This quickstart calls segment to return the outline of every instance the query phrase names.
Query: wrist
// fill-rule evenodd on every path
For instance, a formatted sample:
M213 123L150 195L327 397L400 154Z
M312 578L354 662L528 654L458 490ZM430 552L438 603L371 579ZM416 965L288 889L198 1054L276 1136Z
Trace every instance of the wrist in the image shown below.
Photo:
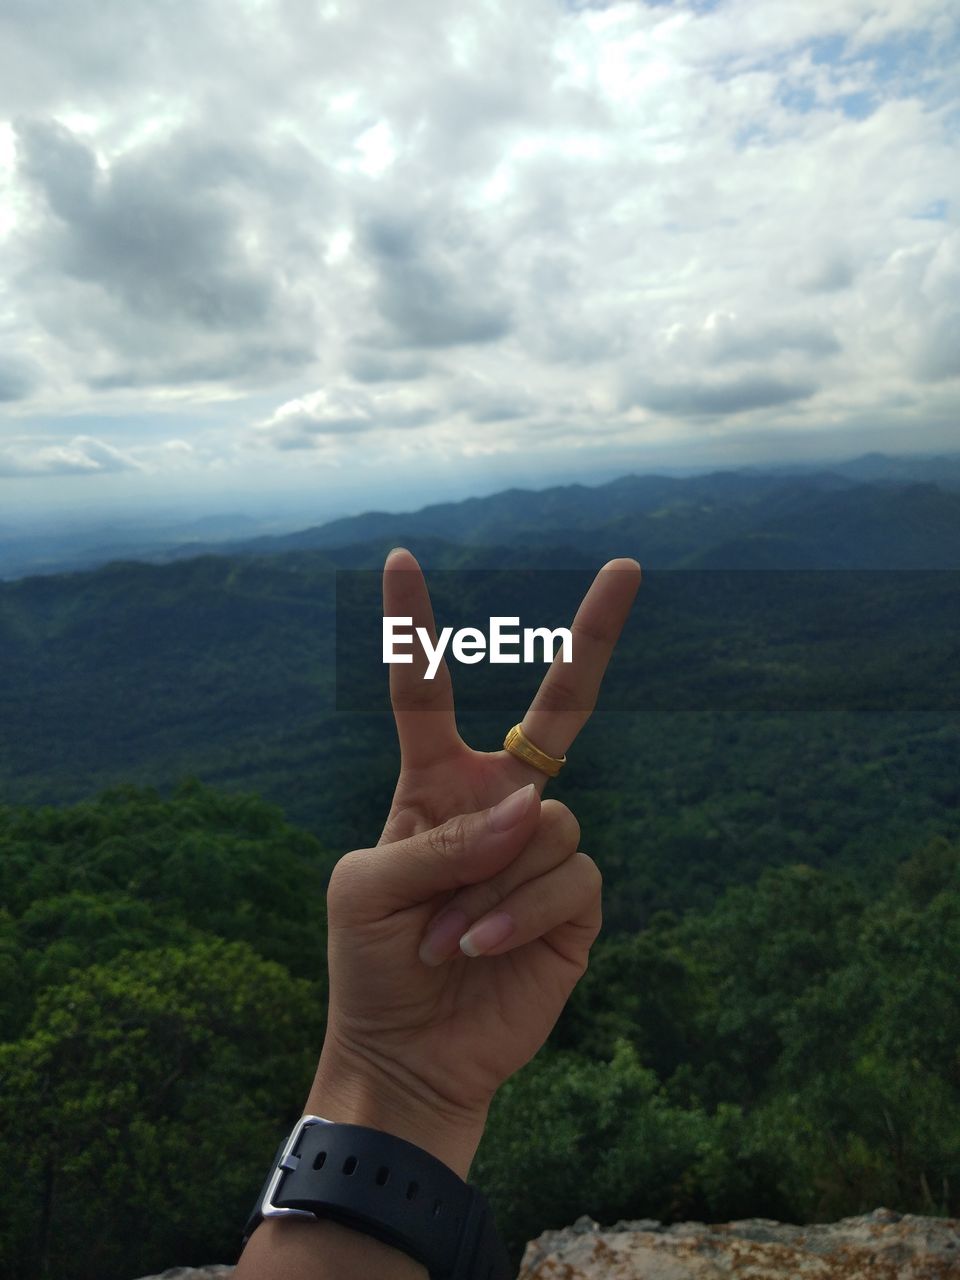
M419 1096L388 1075L339 1051L327 1041L324 1046L304 1111L338 1123L362 1125L399 1137L426 1151L444 1163L465 1181L484 1132L488 1109L468 1112L454 1107L442 1100Z

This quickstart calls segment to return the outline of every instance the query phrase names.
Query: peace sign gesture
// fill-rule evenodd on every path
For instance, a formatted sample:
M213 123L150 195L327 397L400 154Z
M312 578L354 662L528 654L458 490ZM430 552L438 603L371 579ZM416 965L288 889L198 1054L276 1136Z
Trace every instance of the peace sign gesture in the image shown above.
M547 775L507 751L485 752L474 750L465 743L457 730L451 676L443 660L431 682L424 679L427 663L423 649L414 645L413 663L390 665L390 694L401 750L401 770L390 810L378 844L390 843L431 828L455 815L475 812L496 803L531 782L541 794L548 780ZM565 665L557 654L520 724L527 738L548 755L557 758L564 756L591 715L607 666L640 585L641 569L633 559L615 559L602 567L582 602L571 627L573 662ZM419 563L406 548L395 548L386 559L383 577L383 609L385 617L411 617L413 628L424 627L436 647L437 633L429 594Z
M307 1109L327 1118L382 1128L431 1151L465 1179L496 1089L539 1051L586 966L588 953L601 928L601 876L595 863L579 849L580 825L563 803L539 800L547 776L507 751L481 752L468 747L457 732L450 676L444 663L430 682L423 679L428 659L422 648L412 663L391 665L390 690L401 747L401 771L388 818L377 847L349 852L336 865L328 890L329 1012L325 1042ZM582 602L572 626L573 662L563 665L557 655L521 723L532 743L554 758L564 755L589 717L611 654L639 586L640 566L633 560L613 560L601 570ZM432 608L422 573L411 552L399 548L387 558L383 580L384 616L408 616L437 642ZM490 938L498 921L508 930Z

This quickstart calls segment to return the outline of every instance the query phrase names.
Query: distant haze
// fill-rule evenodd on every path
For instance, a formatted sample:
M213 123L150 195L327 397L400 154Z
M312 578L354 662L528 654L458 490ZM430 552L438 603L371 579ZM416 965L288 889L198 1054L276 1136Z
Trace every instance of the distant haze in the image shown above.
M403 543L411 533L509 547L513 555L561 532L569 543L606 556L633 554L660 564L668 510L713 509L717 500L750 503L749 494L789 493L793 520L788 537L818 564L844 563L849 552L861 564L865 545L878 564L936 567L956 567L955 545L960 537L960 454L892 456L874 452L854 458L734 468L676 468L597 479L583 474L551 485L542 474L531 483L489 493L439 493L420 503L413 488L352 506L349 493L340 494L341 510L306 492L218 495L220 500L197 508L183 497L164 506L66 513L52 511L0 521L0 580L90 568L115 560L163 561L211 553L273 552L361 543L368 546L384 538ZM841 524L830 523L807 499L840 491ZM721 522L695 534L719 545L724 556L733 529ZM761 503L748 518L752 535L763 534L766 513ZM849 523L849 510L869 513L870 532ZM681 545L669 536L666 545L667 564L675 562ZM613 518L616 530L612 538L596 537L598 527ZM498 516L504 506L512 513L504 525ZM781 538L785 531L771 527L765 531ZM628 550L622 540L629 535L636 541ZM655 510L658 516L653 526L645 520ZM734 560L743 560L742 549L734 549Z

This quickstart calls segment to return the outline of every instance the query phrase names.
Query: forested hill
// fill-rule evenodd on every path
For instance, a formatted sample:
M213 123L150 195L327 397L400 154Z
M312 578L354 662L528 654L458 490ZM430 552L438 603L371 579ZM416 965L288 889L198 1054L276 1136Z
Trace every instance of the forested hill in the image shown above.
M790 861L847 866L866 876L897 862L906 844L951 829L958 800L960 665L955 661L960 573L665 571L649 570L604 684L597 713L577 742L577 764L552 786L598 819L611 885L620 891L610 921L634 928L656 910L710 902L720 887L752 878L762 866ZM84 799L103 786L131 782L168 787L187 774L226 788L258 792L334 850L371 843L398 761L381 652L379 570L337 576L337 567L381 565L385 548L370 543L323 552L291 552L275 556L205 557L162 566L116 563L90 573L38 577L0 585L0 706L0 789L9 802L62 804ZM429 564L438 622L462 627L507 612L528 625L567 625L600 560L579 549L471 548L419 537L408 542ZM531 699L545 668L456 667L460 727L474 745L494 750Z
M286 551L344 549L369 543L378 548L431 537L469 547L554 548L566 543L592 557L635 554L647 568L690 567L932 568L958 566L957 513L960 500L960 454L937 457L894 457L873 453L847 462L818 467L742 468L680 478L662 475L625 475L605 483L578 483L535 489L513 488L487 496L431 505L414 512L371 511L310 526L281 536L253 536L262 521L237 513L176 522L172 514L113 520L106 514L95 524L34 529L0 528L0 580L84 570L116 560L162 563L205 555L278 554ZM276 509L271 517L289 530L291 513Z
M472 547L553 548L563 544L594 557L635 556L647 568L826 568L927 569L960 568L960 492L928 482L857 482L830 471L801 476L730 471L683 479L658 476L628 476L594 487L577 484L536 491L513 488L491 496L429 506L412 513L369 512L280 537L259 538L218 548L219 552L269 554L297 550L327 550L371 542L379 548L429 537ZM168 558L179 558L214 548L184 547Z
M0 584L0 1161L19 1173L0 1187L0 1275L110 1280L234 1256L238 1233L279 1137L299 1114L325 1030L325 883L340 855L378 839L399 763L380 649L379 571L386 549L402 539L425 563L440 625L472 625L503 612L538 625L562 626L607 555L637 555L647 572L593 715L548 793L570 804L604 878L604 927L587 972L540 1055L499 1092L470 1178L487 1193L516 1261L528 1239L587 1213L597 1220L773 1218L802 1222L859 1214L880 1205L932 1214L960 1214L960 1011L955 960L960 944L960 752L959 573L937 568L957 541L956 495L929 485L795 484L796 476L747 496L641 511L608 496L583 525L556 513L552 547L514 531L488 546L407 530L335 547L199 557L158 565L133 562ZM525 709L543 667L453 667L460 730L471 746L494 751ZM662 525L684 548L685 570L651 566L644 529ZM899 572L798 568L828 551L834 564L872 565L900 547ZM570 1151L604 1151L586 1170ZM209 1168L223 1171L212 1200Z
M185 780L169 798L124 785L74 808L0 811L0 1159L18 1175L0 1182L0 1274L68 1280L123 1280L161 1270L174 1258L185 1264L236 1260L241 1230L278 1139L300 1114L326 1027L325 911L316 844L255 797L229 797ZM618 938L603 930L585 975L540 1054L499 1090L469 1180L484 1189L515 1264L529 1239L586 1214L604 1223L641 1218L720 1221L752 1215L798 1222L847 1216L872 1203L932 1214L957 1214L960 1089L956 1058L960 1021L953 959L960 944L960 844L936 840L913 852L886 885L865 893L843 875L801 865L766 871L755 885L730 891L709 912L657 917L648 929ZM570 1159L578 1151L602 1151L603 1160Z

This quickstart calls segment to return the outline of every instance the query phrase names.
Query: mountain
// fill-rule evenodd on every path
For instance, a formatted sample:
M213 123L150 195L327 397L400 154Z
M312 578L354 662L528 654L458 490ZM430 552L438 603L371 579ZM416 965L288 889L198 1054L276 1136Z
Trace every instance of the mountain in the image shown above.
M596 703L548 794L571 807L604 880L603 933L543 1052L499 1091L474 1168L513 1252L527 1244L529 1276L606 1274L614 1261L642 1260L644 1274L705 1275L718 1257L792 1275L821 1262L835 1273L885 1260L904 1277L950 1267L954 1228L881 1211L829 1228L830 1220L880 1203L929 1214L956 1213L958 954L960 686L960 573L889 568L957 565L960 496L924 480L897 485L818 473L629 478L428 508L427 531L396 534L389 513L339 529L372 537L336 545L208 554L154 564L133 561L0 583L0 1154L20 1171L0 1198L0 1272L26 1275L129 1276L157 1270L164 1260L228 1257L298 1081L310 1078L327 1003L325 887L342 853L375 845L396 783L399 755L381 646L383 554L400 539L425 563L437 625L477 625L500 613L545 626L565 625L606 557L636 553L646 572ZM544 665L464 666L450 659L458 731L477 752L496 752L538 689ZM152 1162L143 1175L143 1143L118 1141L135 1095ZM216 1160L231 1182L191 1235ZM104 1216L102 1187L115 1191L126 1233ZM591 1217L557 1233L584 1210L625 1228L602 1233ZM570 1150L604 1152L584 1172Z
M898 484L914 482L919 483L934 483L943 488L954 490L960 489L960 454L953 454L934 456L892 456L873 451L846 462L834 465L832 469L838 474L860 482Z
M869 454L842 463L750 467L685 476L630 474L600 485L574 484L535 490L512 488L484 497L430 505L414 512L371 511L296 530L294 511L277 512L269 523L240 514L211 516L184 522L170 518L24 531L0 528L0 580L89 569L116 559L162 564L208 554L255 555L349 547L367 543L378 549L429 537L472 548L499 544L513 548L575 546L590 556L635 555L645 567L721 566L726 567L830 567L843 566L923 567L954 564L954 497L960 496L960 454L931 458ZM938 512L914 495L912 509L883 506L902 490L933 485L947 495ZM880 494L872 515L866 495L861 501L861 529L848 514L842 496L858 488ZM885 519L904 519L918 527L905 548L881 530ZM845 543L843 553L811 535L811 525L825 518ZM941 532L925 537L923 521L929 516Z
M945 492L931 483L888 488L862 484L839 492L810 494L791 506L786 502L781 513L769 515L752 528L689 556L673 567L712 569L853 569L894 570L955 569L960 567L960 493Z
M224 513L179 520L174 516L105 520L90 524L50 521L47 525L20 527L0 525L0 580L13 580L31 575L85 570L118 559L150 561L166 556L184 543L199 545L199 540L212 549L229 540L248 538L276 525L241 513ZM290 528L288 522L279 528Z
M947 489L960 490L960 453L933 455L888 454L872 451L846 460L823 462L782 462L742 468L749 472L785 476L803 476L827 470L836 475L856 483L903 484L931 482Z
M624 555L636 557L645 568L804 569L943 569L960 567L960 494L926 482L866 484L828 470L805 474L759 474L746 471L713 473L684 479L660 476L628 476L594 487L577 484L536 491L512 489L483 498L433 505L411 513L370 512L278 537L264 537L228 544L218 550L238 555L331 550L366 544L384 551L403 543L421 555L425 538L469 547L505 546L533 551L564 546L601 560ZM158 559L183 558L207 549L191 544ZM424 558L424 567L441 567Z
M675 571L650 568L602 686L599 715L577 741L578 770L556 781L561 798L572 785L579 807L602 814L605 793L633 796L622 847L605 850L611 886L630 886L610 911L636 927L636 913L702 900L770 863L799 855L812 865L878 866L922 832L945 828L960 801L955 767L960 673L955 657L960 575L939 573ZM254 789L333 848L363 847L376 842L375 817L396 766L386 667L382 664L380 570L389 540L320 551L291 551L271 556L206 556L163 565L117 562L91 572L33 577L0 585L0 790L8 803L64 804L127 780L166 787L188 774L225 788ZM519 616L522 626L567 626L603 557L574 545L466 547L434 538L409 539L425 563L437 624L474 627L495 615ZM458 724L468 740L495 751L536 691L546 667L453 664ZM702 860L718 839L726 852L720 862ZM852 527L863 528L855 490ZM888 795L888 778L899 778L896 801ZM665 829L660 805L673 814Z
M634 549L622 550L623 540L644 541L647 562L667 567L678 557L754 526L783 503L848 487L853 483L825 472L797 479L727 470L684 479L662 476L626 476L596 487L576 484L539 490L509 489L487 497L431 505L412 513L369 512L280 537L258 538L231 544L232 553L272 553L289 550L328 549L367 541L390 542L428 535L471 546L495 544L553 546L561 539L596 551L619 539L620 550L610 554L638 554ZM191 550L185 546L176 553L181 557Z
M823 472L775 477L723 472L694 478L624 477L601 487L567 486L532 495L518 490L404 516L360 517L314 533L334 546L290 547L314 534L267 540L272 552L214 553L156 564L118 561L89 572L41 575L0 584L0 791L10 802L63 804L125 779L165 786L190 773L219 786L256 789L305 827L344 849L377 841L372 819L395 765L386 671L382 662L380 572L390 546L406 543L425 566L438 625L474 626L495 615L518 616L522 626L567 626L595 572L610 557L634 554L644 568L644 584L604 682L601 699L610 723L591 722L579 743L591 782L580 802L590 808L604 787L674 799L678 828L661 832L655 805L635 818L648 850L642 866L632 858L633 839L607 861L633 890L621 900L651 911L702 897L800 849L810 865L840 862L863 867L867 843L876 864L919 831L940 829L960 802L955 766L960 680L956 651L960 596L960 566L960 496L929 484L866 486ZM455 669L458 725L494 751L535 693L544 668L482 664ZM865 742L838 764L836 717ZM722 839L725 859L702 867L703 841ZM417 531L408 523L422 516L426 527L452 529L463 539ZM889 775L906 779L892 808L886 789ZM361 542L339 543L351 530L375 535Z

